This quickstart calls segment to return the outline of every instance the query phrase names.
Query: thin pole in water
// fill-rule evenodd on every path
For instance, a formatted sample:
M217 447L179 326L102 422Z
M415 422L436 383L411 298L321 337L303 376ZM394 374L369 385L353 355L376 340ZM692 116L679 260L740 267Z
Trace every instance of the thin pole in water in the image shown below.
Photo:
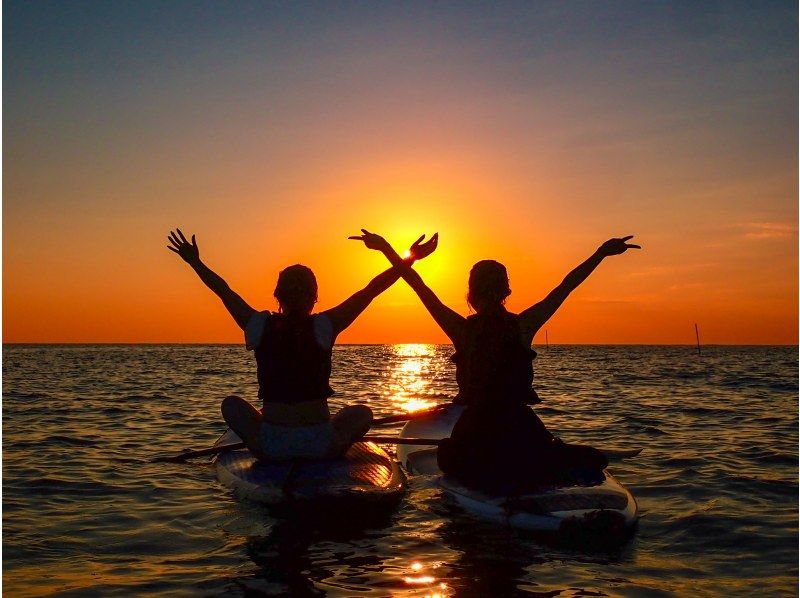
M546 328L545 332L546 340L546 348L549 349L549 345L548 332Z
M697 323L694 324L696 335L697 347L698 355L701 355L701 351L700 344L698 327Z

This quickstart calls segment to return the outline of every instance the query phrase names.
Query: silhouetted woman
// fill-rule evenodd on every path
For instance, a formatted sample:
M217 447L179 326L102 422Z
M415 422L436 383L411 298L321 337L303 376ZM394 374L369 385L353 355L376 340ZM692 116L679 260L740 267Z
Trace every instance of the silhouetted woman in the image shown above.
M351 443L366 433L372 423L372 411L365 405L346 406L331 418L327 400L334 392L329 385L333 345L338 335L350 325L375 297L391 286L400 277L400 268L394 266L376 277L364 288L336 307L318 314L311 314L317 299L317 283L313 272L304 265L292 265L280 272L274 293L280 312L256 311L200 260L198 247L193 234L190 243L178 228L169 234L169 247L193 268L200 278L221 300L239 327L244 331L247 348L255 353L261 412L239 396L227 396L221 404L222 415L229 427L243 440L254 455L263 460L286 460L294 458L324 458L344 453ZM410 249L410 258L401 262L404 268L434 251L436 242L421 243L421 238Z
M534 335L556 311L571 292L589 276L605 257L620 254L639 245L627 244L631 236L605 241L593 255L567 275L563 282L538 303L518 314L507 311L504 304L511 291L505 266L493 260L480 261L473 266L469 276L467 301L475 313L466 318L444 305L416 272L404 266L400 257L382 237L362 229L363 235L350 238L364 241L368 248L379 250L397 267L435 320L453 343L459 393L454 402L468 406L454 427L450 441L443 442L439 449L439 464L443 471L457 476L468 485L489 490L512 489L529 481L539 484L556 483L570 469L602 470L607 464L605 457L596 449L563 443L550 433L528 405L539 402L532 385L533 375L532 361L536 354L531 348Z

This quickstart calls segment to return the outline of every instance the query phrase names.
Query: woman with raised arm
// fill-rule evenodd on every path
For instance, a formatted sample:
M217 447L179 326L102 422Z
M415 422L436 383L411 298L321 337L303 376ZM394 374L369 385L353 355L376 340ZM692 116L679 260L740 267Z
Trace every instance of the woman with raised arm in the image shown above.
M565 444L551 434L529 406L540 401L532 387L534 350L530 349L534 335L552 316L571 292L583 282L606 257L621 254L637 245L628 243L632 236L607 240L584 262L577 267L545 298L519 314L508 312L504 304L511 291L505 266L493 260L480 261L470 270L467 301L475 313L466 318L444 305L416 272L404 265L402 259L382 237L362 229L362 235L349 238L363 241L368 248L380 250L401 274L454 345L458 394L454 402L468 406L452 430L451 439L440 444L438 456L440 467L444 472L459 477L465 484L482 489L513 488L517 480L534 480L539 484L555 483L570 469L603 469L608 463L600 451L592 448ZM439 241L435 234L428 243Z
M189 242L179 228L168 236L170 250L176 253L193 268L203 282L219 297L238 326L244 331L247 349L254 351L262 410L257 409L239 396L227 396L220 407L225 421L257 458L264 460L287 460L295 458L323 458L343 454L352 443L367 432L372 423L372 411L365 405L346 406L331 417L327 400L334 392L329 385L332 350L336 337L356 319L372 300L398 280L402 268L394 266L377 276L365 287L337 306L321 313L311 314L317 299L317 284L313 271L302 265L289 266L280 272L274 293L279 305L279 312L256 311L228 286L226 282L202 262L194 234ZM404 268L432 253L436 247L435 241L422 243L423 236L409 249L410 257L397 263Z

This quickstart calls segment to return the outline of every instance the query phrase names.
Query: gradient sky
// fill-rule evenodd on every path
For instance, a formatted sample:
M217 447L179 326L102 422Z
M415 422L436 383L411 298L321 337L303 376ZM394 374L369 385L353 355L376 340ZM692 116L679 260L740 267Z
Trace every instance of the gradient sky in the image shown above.
M468 268L478 259L495 258L507 264L513 292L507 306L516 311L536 302L608 237L634 233L645 250L608 259L546 326L551 343L694 343L694 321L706 343L796 343L798 338L797 167L798 18L796 2L571 2L433 3L105 2L3 2L3 341L8 342L238 342L242 336L219 302L165 245L172 226L197 234L202 258L256 309L275 309L272 292L279 269L294 262L306 263L318 274L321 310L341 302L385 267L383 257L345 239L363 226L382 233L401 250L422 233L440 232L440 250L417 267L444 302L464 314ZM402 281L385 294L340 338L341 342L437 342L445 339Z

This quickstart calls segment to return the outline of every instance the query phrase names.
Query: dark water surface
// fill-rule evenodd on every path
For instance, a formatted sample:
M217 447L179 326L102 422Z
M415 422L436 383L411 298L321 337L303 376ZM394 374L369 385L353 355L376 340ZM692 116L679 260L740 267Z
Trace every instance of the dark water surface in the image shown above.
M157 595L502 596L528 592L545 596L798 595L798 355L796 347L706 347L701 358L689 347L552 346L537 358L537 390L544 401L536 411L563 439L604 447L645 447L640 456L611 466L611 471L636 495L642 516L635 538L618 549L565 546L472 520L445 501L430 479L413 478L406 498L392 514L375 520L359 512L353 521L316 521L298 516L277 519L258 506L238 501L217 482L208 460L181 465L147 463L155 455L212 444L224 430L217 404L227 394L256 397L252 357L239 346L5 346L3 352L3 588L7 596L66 595ZM455 391L449 346L398 345L394 346L340 346L334 350L334 408L352 400L368 403L378 416L449 400Z

